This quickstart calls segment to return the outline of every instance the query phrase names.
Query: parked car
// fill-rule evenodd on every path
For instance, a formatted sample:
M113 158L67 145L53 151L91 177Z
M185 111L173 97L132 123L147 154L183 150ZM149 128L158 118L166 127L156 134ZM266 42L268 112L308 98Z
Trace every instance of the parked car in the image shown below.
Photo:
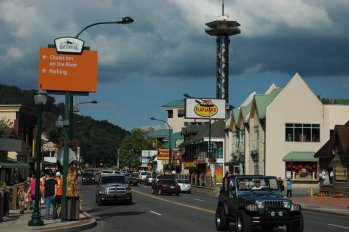
M234 223L236 232L252 231L253 227L257 225L261 226L264 231L272 231L274 227L285 226L287 232L303 232L304 227L301 209L301 205L294 203L288 198L283 196L276 177L272 176L262 176L243 175L223 178L223 184L220 191L218 201L215 217L216 227L217 231L228 231L230 222Z
M151 176L151 172L147 171L141 171L139 175L139 178L141 183L145 183L146 178L147 176Z
M94 173L90 172L85 172L82 174L82 178L81 181L82 185L89 184L96 184L95 177Z
M126 173L124 174L127 179L128 180L130 185L132 185L137 186L138 184L138 173Z
M158 193L157 194L161 195L165 193L170 194L168 195L174 194L179 195L181 191L180 187L174 179L159 179L159 181L153 183L152 188L152 194Z
M124 175L120 174L104 174L103 176L102 174L96 191L96 203L101 206L104 202L111 201L123 201L127 203L128 204L132 204L132 193L131 188L128 181Z
M177 179L177 182L180 187L182 193L183 192L191 193L191 185L188 179Z

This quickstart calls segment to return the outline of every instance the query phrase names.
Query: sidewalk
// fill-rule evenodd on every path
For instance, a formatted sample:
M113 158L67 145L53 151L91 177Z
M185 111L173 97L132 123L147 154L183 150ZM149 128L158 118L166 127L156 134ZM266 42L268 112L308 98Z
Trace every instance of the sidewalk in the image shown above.
M302 210L307 211L321 212L334 214L341 215L345 215L349 216L349 198L341 198L325 197L321 197L316 195L310 196L310 192L308 188L294 188L293 193L294 197L291 198L293 202L301 204ZM210 189L202 187L193 187L192 192L201 194L214 196L218 196L219 189Z
M293 202L295 202L301 204L303 210L313 211L320 212L336 214L341 215L345 215L349 216L349 199L347 198L335 198L331 197L307 196L304 196L300 197L295 197L291 198Z
M19 209L15 210L10 210L9 216L4 218L4 219L0 224L0 231L12 232L25 231L40 231L45 232L43 231L68 232L72 232L85 230L94 227L96 224L96 220L90 217L90 215L85 212L80 212L79 220L73 221L61 222L60 219L56 219L46 220L42 218L43 222L44 222L44 226L28 226L28 222L31 218L33 210L26 210L24 214L19 214L20 210ZM41 211L42 215L44 215L44 209L42 206Z

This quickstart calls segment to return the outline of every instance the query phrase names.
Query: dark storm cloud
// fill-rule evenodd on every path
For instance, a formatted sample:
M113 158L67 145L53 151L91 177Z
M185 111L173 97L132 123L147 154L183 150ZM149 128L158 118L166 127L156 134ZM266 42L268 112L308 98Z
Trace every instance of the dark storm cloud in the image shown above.
M205 33L205 23L216 19L215 17L220 14L220 1L208 0L174 0L168 1L158 0L146 1L141 4L137 1L47 1L39 0L17 1L5 0L0 3L0 26L2 30L0 37L0 83L37 86L38 59L39 47L45 47L57 37L66 36L74 36L87 25L94 22L118 20L123 16L132 16L135 20L135 24L110 26L104 25L92 28L82 33L80 38L86 41L87 45L99 51L99 81L106 82L125 80L129 78L141 77L206 78L215 76L216 55L216 40ZM281 0L267 0L262 3L254 0L236 1L226 1L226 13L234 16L229 19L241 22L242 35L231 37L230 54L230 73L237 74L265 72L272 72L293 74L299 72L305 76L347 76L349 71L348 61L349 47L349 38L347 32L349 4L342 1L306 0L291 1Z

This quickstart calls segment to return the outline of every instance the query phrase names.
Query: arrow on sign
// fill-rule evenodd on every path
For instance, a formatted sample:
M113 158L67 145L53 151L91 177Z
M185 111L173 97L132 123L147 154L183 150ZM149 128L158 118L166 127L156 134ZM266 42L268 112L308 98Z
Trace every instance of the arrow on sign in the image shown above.
M43 57L44 61L47 57L49 56L46 56L44 53Z
M48 71L46 69L42 69L42 71L44 74Z

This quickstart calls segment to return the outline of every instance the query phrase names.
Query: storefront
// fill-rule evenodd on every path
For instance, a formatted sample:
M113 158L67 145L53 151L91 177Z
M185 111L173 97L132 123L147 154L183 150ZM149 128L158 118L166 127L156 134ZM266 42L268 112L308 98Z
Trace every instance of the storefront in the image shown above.
M288 178L294 180L318 180L318 159L314 157L315 152L290 152L282 159L285 163L285 178Z

